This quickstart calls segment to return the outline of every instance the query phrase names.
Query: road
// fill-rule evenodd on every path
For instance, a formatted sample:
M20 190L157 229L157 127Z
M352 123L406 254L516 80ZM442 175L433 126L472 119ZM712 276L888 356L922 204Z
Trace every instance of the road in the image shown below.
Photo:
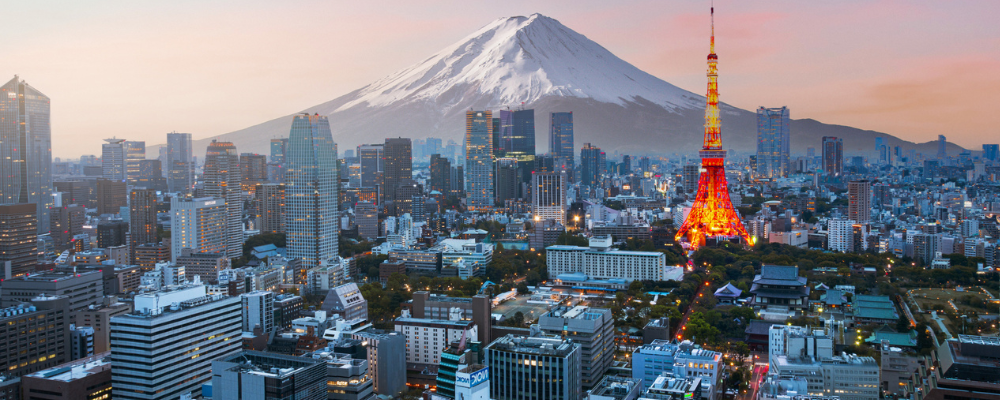
M762 382L766 375L767 365L760 363L755 363L752 372L751 379L749 383L749 389L746 394L742 394L737 397L738 400L752 400L756 399Z
M708 285L699 285L699 289L692 299L692 304L687 310L683 316L680 324L678 327L677 335L678 339L682 339L683 331L693 310L693 304L699 301L704 296L707 291Z

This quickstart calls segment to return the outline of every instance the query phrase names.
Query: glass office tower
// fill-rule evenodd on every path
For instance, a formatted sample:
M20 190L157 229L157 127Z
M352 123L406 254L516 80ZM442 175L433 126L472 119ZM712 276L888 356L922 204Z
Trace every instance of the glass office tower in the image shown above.
M51 168L52 161L51 150L50 99L15 75L12 80L0 87L0 203L9 204L31 203L36 205L37 213L37 226L40 234L49 231L49 208L53 206Z
M339 226L338 203L338 179L337 156L327 116L302 114L295 116L290 133L286 157L286 226L288 257L302 259L302 268L314 268L324 261L338 255L338 233Z

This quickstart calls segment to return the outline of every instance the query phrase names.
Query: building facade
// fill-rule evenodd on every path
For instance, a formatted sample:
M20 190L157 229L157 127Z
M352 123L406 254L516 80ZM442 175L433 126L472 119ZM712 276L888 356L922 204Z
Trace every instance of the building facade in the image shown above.
M39 91L15 75L13 79L0 87L0 204L34 204L37 221L35 227L40 234L49 230L49 208L54 205L52 197L50 99Z
M550 115L550 153L555 157L562 158L571 165L575 165L575 156L573 120L573 112L552 112Z
M339 184L336 152L327 116L302 114L294 117L290 133L286 163L286 227L288 257L301 259L303 269L318 267L321 262L338 255L339 214L338 209L338 190Z
M227 207L224 199L210 197L191 199L184 199L174 196L171 200L172 223L171 246L171 261L175 262L183 253L184 249L190 249L195 253L213 253L226 254L227 240Z
M224 229L225 255L230 258L236 258L242 256L243 232L242 221L243 205L241 183L240 157L234 144L230 142L220 142L212 140L207 149L204 170L204 196L225 200L226 220Z
M498 400L525 400L532 399L577 400L582 397L581 382L581 359L579 345L570 340L548 337L530 337L507 335L496 340L488 345L485 350L485 363L491 372L490 387L491 398Z
M756 173L757 177L771 179L788 176L789 170L790 146L789 115L788 107L774 108L759 107L757 111L757 151L756 155L757 167Z

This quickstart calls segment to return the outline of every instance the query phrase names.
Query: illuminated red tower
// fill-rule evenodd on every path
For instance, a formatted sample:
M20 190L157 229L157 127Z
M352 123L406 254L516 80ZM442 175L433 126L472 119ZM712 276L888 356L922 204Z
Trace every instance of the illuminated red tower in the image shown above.
M717 80L718 74L717 68L718 58L714 51L714 6L711 10L712 19L711 51L708 57L708 88L705 118L705 129L703 149L699 152L702 159L698 192L690 213L684 223L677 232L675 239L680 242L682 238L687 237L690 250L695 250L706 243L706 237L742 237L746 243L750 243L750 238L730 200L724 168L725 151L721 147L721 135L718 88Z

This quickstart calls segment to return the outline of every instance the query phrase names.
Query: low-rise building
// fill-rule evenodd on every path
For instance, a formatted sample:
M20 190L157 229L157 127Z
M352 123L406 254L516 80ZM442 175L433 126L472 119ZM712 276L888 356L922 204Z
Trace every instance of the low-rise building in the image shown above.
M581 370L581 384L586 390L594 386L603 376L611 366L615 352L614 325L611 309L594 308L583 306L570 307L566 306L557 306L539 317L538 324L540 331L546 334L572 340L580 346Z
M669 376L680 377L697 377L703 380L698 383L706 385L708 389L700 391L703 399L712 400L717 398L717 388L721 378L722 362L722 354L717 352L704 349L688 340L679 343L657 340L650 344L639 347L632 354L632 379L642 379L644 388L648 389L657 379L665 373Z
M111 365L110 352L105 352L88 357L76 360L47 369L26 375L21 378L22 388L22 399L54 400L97 399L111 399Z
M683 275L683 268L678 266L666 266L665 255L660 252L632 251L623 251L615 249L610 236L590 238L589 247L558 245L546 247L546 262L550 279L557 279L563 274L583 273L591 279L605 280L610 279L623 279L627 281L640 280L651 280L655 281L670 280L680 280Z

